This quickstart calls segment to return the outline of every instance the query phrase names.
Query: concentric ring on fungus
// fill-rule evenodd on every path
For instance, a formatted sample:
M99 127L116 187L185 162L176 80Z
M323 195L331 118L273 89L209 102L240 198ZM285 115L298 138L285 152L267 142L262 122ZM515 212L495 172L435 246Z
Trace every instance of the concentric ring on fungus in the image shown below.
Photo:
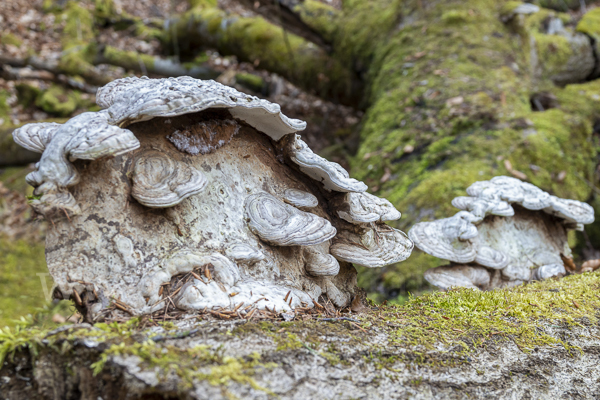
M278 246L308 246L318 244L333 238L336 234L336 230L329 221L316 215L302 211L281 201L268 193L264 192L248 196L245 202L245 216L250 230L266 242Z
M157 208L171 207L179 203L184 199L200 192L206 187L207 181L204 175L199 171L183 163L174 160L159 151L147 151L137 158L134 169L133 184L131 195L142 204L148 207Z

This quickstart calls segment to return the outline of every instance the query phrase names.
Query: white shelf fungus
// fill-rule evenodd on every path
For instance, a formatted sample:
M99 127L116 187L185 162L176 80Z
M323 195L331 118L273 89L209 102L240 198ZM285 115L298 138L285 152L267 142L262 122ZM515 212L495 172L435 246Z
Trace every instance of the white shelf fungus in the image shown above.
M141 78L119 79L98 90L97 103L105 110L78 115L64 124L46 123L26 125L14 131L14 141L31 150L43 153L40 162L26 180L35 187L33 207L49 220L46 252L48 268L56 284L55 296L75 299L89 322L120 311L108 308L111 298L119 300L120 307L135 315L153 313L175 306L183 310L235 310L244 316L254 308L283 312L298 307L311 307L320 296L327 296L337 307L347 306L355 295L356 272L350 262L374 268L406 259L413 246L405 235L382 222L399 218L401 214L388 202L366 193L367 185L352 178L341 166L314 154L296 133L305 128L306 123L282 115L279 105L240 92L215 82L188 78L149 79Z
M562 199L547 193L533 185L511 177L499 176L488 181L476 182L467 189L468 197L456 197L451 204L462 210L452 217L429 222L418 223L409 231L409 236L418 248L429 254L452 262L451 266L444 266L428 270L424 276L430 283L444 289L454 286L488 289L518 285L531 280L537 280L564 275L566 270L562 259L571 259L571 252L567 242L567 230L574 228L582 229L583 225L594 221L594 210L587 204L574 200Z

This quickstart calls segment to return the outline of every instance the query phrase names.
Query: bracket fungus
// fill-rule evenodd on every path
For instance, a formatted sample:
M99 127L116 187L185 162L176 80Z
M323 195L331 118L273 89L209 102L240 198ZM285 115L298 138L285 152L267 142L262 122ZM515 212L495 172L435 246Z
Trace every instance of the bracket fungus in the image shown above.
M32 150L43 152L42 158L28 178L39 197L32 203L37 212L52 221L47 234L47 265L56 285L54 295L60 298L74 298L90 320L98 320L110 314L122 312L109 305L118 300L119 308L137 316L161 311L170 304L182 310L231 310L242 316L257 308L282 312L298 307L312 307L322 294L340 307L349 305L356 291L356 271L350 262L374 268L406 259L414 246L407 236L382 222L399 218L401 214L388 202L366 193L367 185L351 178L341 166L314 154L296 133L306 127L304 122L283 116L278 105L242 93L215 82L188 78L149 79L144 77L120 79L98 89L97 100L103 111L82 114L63 124L29 124L14 131L14 141Z
M452 204L461 210L452 217L428 222L419 222L409 232L409 236L418 248L429 254L450 261L450 265L426 270L425 277L430 283L443 289L458 286L485 290L518 285L533 280L541 280L566 274L565 264L572 264L572 254L567 242L567 232L571 229L583 229L583 225L594 222L594 211L590 205L578 201L558 198L529 183L511 177L499 176L487 181L476 182L467 189L468 196L454 198Z

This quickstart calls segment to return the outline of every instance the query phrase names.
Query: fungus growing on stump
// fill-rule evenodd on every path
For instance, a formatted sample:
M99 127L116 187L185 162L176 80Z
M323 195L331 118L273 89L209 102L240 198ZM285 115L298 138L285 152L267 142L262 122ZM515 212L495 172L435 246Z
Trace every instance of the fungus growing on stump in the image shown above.
M27 179L35 188L34 209L50 221L45 252L58 297L74 298L92 321L101 318L114 298L121 307L136 315L153 313L172 303L182 310L234 310L243 316L254 308L281 311L310 306L323 294L339 307L349 305L356 291L356 272L351 263L374 267L405 260L414 246L404 234L382 223L401 217L389 202L366 193L367 185L351 178L341 166L314 154L296 133L305 128L305 122L285 117L276 104L247 95L213 81L203 81L190 78L147 79L143 78L119 79L98 90L97 101L104 111L81 114L64 124L30 124L13 131L16 143L44 155ZM165 285L187 273L186 282L167 298Z
M514 286L533 280L541 280L566 274L565 265L572 265L572 256L567 240L567 231L571 229L583 230L583 225L594 222L594 211L588 204L573 200L562 199L547 193L533 185L511 177L499 176L487 181L476 182L467 189L468 197L456 197L451 204L462 210L452 217L429 222L417 223L409 232L409 236L418 248L429 254L450 261L452 265L436 267L425 272L425 278L434 285L444 289L454 286L480 289L484 290Z

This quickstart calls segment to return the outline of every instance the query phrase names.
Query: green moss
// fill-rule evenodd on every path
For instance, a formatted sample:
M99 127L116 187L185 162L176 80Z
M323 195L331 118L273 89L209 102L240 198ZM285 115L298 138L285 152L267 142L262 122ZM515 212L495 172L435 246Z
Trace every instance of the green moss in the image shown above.
M441 21L445 24L449 25L460 24L468 21L470 16L468 10L450 10L443 13L441 17Z
M188 0L189 3L192 8L195 7L216 7L217 5L217 0Z
M549 35L538 33L533 33L533 35L538 56L540 59L539 64L545 74L551 75L561 71L570 57L574 55L574 51L573 48L566 37L557 35Z
M255 92L261 93L265 92L266 88L266 84L262 77L253 74L247 73L238 73L235 77L236 83L237 83Z
M86 44L95 37L94 32L94 20L91 12L74 1L69 1L65 10L64 17L66 22L63 31L62 41L64 50L67 50L75 46L81 46Z
M256 352L245 357L236 358L223 355L220 348L215 350L206 345L202 345L187 349L171 346L159 346L151 340L157 333L151 334L149 338L143 341L135 341L133 337L140 337L140 318L133 318L124 323L97 323L92 330L83 329L68 331L47 337L47 331L55 327L39 324L32 320L25 320L13 329L7 328L0 330L0 364L7 357L11 357L17 349L28 348L34 357L38 354L40 348L46 345L48 349L57 349L55 343L60 342L60 352L65 352L72 348L75 341L85 338L105 342L107 346L90 366L94 374L100 374L112 355L133 356L140 358L142 366L156 372L159 380L164 380L174 373L180 377L178 391L190 388L195 380L205 380L212 385L223 387L226 395L230 396L226 389L227 385L232 382L248 385L253 388L271 394L269 390L258 385L252 376L259 370L273 368L277 364L261 362L261 357ZM49 310L50 314L57 310Z
M136 21L135 26L135 34L138 38L146 40L154 39L158 39L160 40L163 36L163 31L158 28L146 25L143 21Z
M574 10L578 9L581 5L581 0L538 0L538 4L543 7L560 11L566 12L570 10Z
M97 18L104 19L110 19L114 17L118 14L113 0L95 0L95 6L94 13Z
M47 272L43 243L34 243L24 240L12 240L0 236L0 326L12 326L18 318L31 314L38 308L44 306L47 302L45 295L49 293L53 284L52 279Z
M31 172L31 167L3 167L0 171L0 181L4 187L20 193L27 196L33 192L33 188L26 183L25 176ZM10 149L16 149L18 145L14 141L11 133L2 138L4 133L0 131L0 151L10 151ZM0 201L0 208L4 202Z
M576 325L581 318L588 318L592 324L597 321L597 313L600 308L600 300L596 294L600 284L600 274L589 273L567 277L561 280L549 280L532 284L509 290L497 290L484 292L467 289L461 289L429 294L417 298L413 298L403 306L386 308L384 320L404 325L394 333L398 342L413 347L422 346L426 349L434 349L437 343L444 343L449 349L457 345L463 347L468 353L484 345L485 341L495 337L514 341L524 352L538 346L558 343L568 349L574 349L562 340L547 333L549 325L566 324Z
M577 25L576 31L587 34L593 37L597 40L600 38L600 8L594 8L583 15L583 16Z
M299 339L297 335L290 333L286 333L286 337L275 336L275 341L277 346L276 351L288 350L292 350L301 348L304 346L303 342Z
M302 86L307 87L323 97L330 97L332 92L339 93L351 93L352 73L339 62L329 57L325 52L301 38L289 33L259 17L251 18L242 17L231 19L220 9L196 7L185 14L164 39L165 42L172 42L171 34L177 34L182 53L192 52L187 46L198 41L203 42L208 46L217 46L223 55L235 54L240 60L256 63L259 67L287 77L291 77ZM322 75L323 68L327 68L329 78L315 81L314 77ZM209 31L211 36L194 37L194 31ZM189 29L195 24L199 29ZM214 43L206 42L213 39Z
M60 2L53 0L43 0L42 7L42 11L45 13L54 13L58 14L62 12L64 9L64 2Z
M93 68L92 64L97 52L95 41L94 21L93 14L86 8L71 0L62 15L65 20L65 26L62 33L61 40L63 49L63 53L59 62L59 67L65 72L70 75L80 75L86 77L92 76L91 72Z
M126 69L132 70L136 70L140 68L140 64L144 64L147 69L152 69L154 65L154 57L132 51L124 51L111 46L106 46L103 54L109 64L118 65Z
M514 10L525 3L520 1L507 1L502 4L502 5L500 9L500 15L506 17L512 15Z
M409 294L419 295L426 291L430 291L431 288L424 278L424 272L429 269L445 264L445 261L422 252L418 249L414 249L410 257L409 261L387 266L380 269L376 269L361 267L356 267L358 272L358 286L366 290L369 298L377 303L387 300L391 303L403 303Z
M16 85L17 95L19 103L25 107L28 107L34 104L36 100L41 94L42 91L36 86L23 82Z
M327 41L332 41L334 37L338 21L338 10L322 2L315 0L305 0L305 1L296 5L294 11L299 14L302 21L312 28Z
M21 41L15 36L12 34L8 32L0 34L0 44L6 44L10 45L17 46L17 47L21 45Z
M355 69L363 72L368 68L375 53L380 46L374 44L384 43L390 31L401 19L400 14L401 6L410 9L414 6L398 0L383 0L361 1L344 1L343 13L337 21L335 35L333 40L336 57L349 65L353 65Z
M36 101L36 105L45 111L53 115L61 116L63 117L71 115L78 107L81 101L80 93L76 91L68 91L57 85L53 85L40 96Z
M592 178L594 173L590 160L595 159L596 149L592 144L592 127L590 122L579 116L569 114L559 109L553 109L540 113L532 113L529 118L534 124L535 131L521 138L515 152L509 157L514 168L524 171L529 170L529 163L540 167L535 174L529 174L532 183L545 189L560 197L586 200L590 194L590 188L582 182L581 177ZM568 173L564 181L559 182L555 179L562 170Z
M139 357L145 366L151 369L157 369L159 373L159 379L164 378L170 372L175 372L181 377L181 389L190 388L195 380L205 380L214 386L225 386L231 382L246 384L255 389L272 394L269 390L258 385L252 376L257 368L273 368L275 364L264 364L260 362L260 355L255 353L245 358L236 358L225 356L205 345L196 346L190 349L182 350L173 346L168 346L165 351L150 339L141 343L137 342L132 344L124 343L114 344L102 353L100 360L91 365L95 375L100 373L109 357L116 355L127 355Z
M479 0L466 3L456 1L442 2L425 9L415 6L415 21L430 21L457 14L467 18L458 25L413 23L393 32L375 47L369 72L368 109L362 120L360 147L351 162L351 175L362 180L378 195L389 199L404 215L395 227L406 230L420 220L448 217L457 212L449 203L455 196L464 195L466 188L476 181L510 173L503 163L508 159L514 168L524 173L531 182L558 196L587 201L592 190L588 182L594 181L592 172L596 164L597 146L592 135L592 124L598 117L599 103L592 97L598 95L600 88L596 82L557 88L549 78L572 53L558 37L539 33L546 18L554 16L567 21L571 16L546 10L517 20L522 26L516 34L513 24L504 25L498 17L510 3ZM402 271L423 271L423 263L411 257L399 266L385 267L379 275L368 273L370 283L362 283L372 298L395 295L397 289L410 286L401 279L409 279ZM553 93L559 101L559 108L540 113L531 111L530 95L542 91ZM531 76L530 35L536 37L540 57L547 68L541 76ZM567 171L567 178L559 183L556 178L561 171ZM381 182L386 170L391 171L391 179ZM402 7L409 9L414 4L409 2ZM405 154L407 144L414 150Z
M11 124L10 117L11 112L11 108L7 102L10 96L9 92L1 88L0 93L0 121L1 119L0 126L7 126Z
M560 280L552 279L515 288L484 292L468 289L460 289L426 294L417 298L412 297L403 305L379 306L376 312L355 316L360 322L326 323L322 321L296 321L283 324L273 323L247 323L224 335L244 336L249 333L271 336L274 340L273 354L279 351L307 351L318 357L322 357L334 365L345 362L347 356L328 337L346 337L345 346L368 345L361 351L365 361L395 373L393 366L399 361L412 365L427 365L432 368L463 363L468 355L492 343L505 342L515 343L522 351L528 352L539 346L562 346L574 355L580 350L552 332L557 327L561 328L598 322L600 278L599 272L569 276ZM153 333L144 340L140 340L148 331L140 332L141 319L135 318L126 323L96 324L94 329L81 329L50 336L45 343L40 340L46 336L47 328L31 327L25 329L27 322L15 328L0 330L0 361L21 348L29 348L34 356L42 346L53 352L55 343L62 342L61 351L67 351L75 341L86 338L107 343L92 366L95 374L101 373L111 356L126 355L140 357L143 368L156 372L160 382L170 374L177 374L180 378L180 390L186 389L197 379L225 388L232 381L271 393L267 389L259 386L252 376L261 369L275 367L274 363L263 363L257 354L239 358L224 356L220 349L215 350L204 345L186 349L178 346L160 345L152 341ZM390 344L399 350L390 355L388 348L364 339L375 332L385 333L390 339Z

